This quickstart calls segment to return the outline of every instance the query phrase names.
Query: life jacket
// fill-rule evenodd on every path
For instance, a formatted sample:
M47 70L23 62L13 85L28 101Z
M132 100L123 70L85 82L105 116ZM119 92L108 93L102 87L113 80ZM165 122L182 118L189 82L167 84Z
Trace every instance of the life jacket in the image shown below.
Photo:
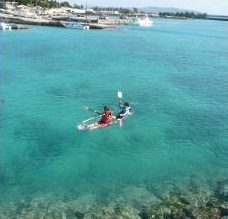
M123 107L120 112L120 114L124 114L126 112L126 108L124 107Z
M128 110L124 107L123 107L120 112L119 114L125 114L127 111ZM131 107L128 107L129 115L131 114L130 109L131 111ZM126 116L127 116L127 115L126 114Z
M109 109L108 111L105 111L102 116L101 121L100 119L99 123L104 123L109 124L111 121L111 117L112 113Z

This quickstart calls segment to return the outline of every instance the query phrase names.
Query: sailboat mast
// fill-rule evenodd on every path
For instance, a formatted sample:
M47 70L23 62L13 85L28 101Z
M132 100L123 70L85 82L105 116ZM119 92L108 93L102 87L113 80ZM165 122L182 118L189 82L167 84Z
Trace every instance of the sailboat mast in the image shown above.
M87 20L87 0L86 2L86 22Z

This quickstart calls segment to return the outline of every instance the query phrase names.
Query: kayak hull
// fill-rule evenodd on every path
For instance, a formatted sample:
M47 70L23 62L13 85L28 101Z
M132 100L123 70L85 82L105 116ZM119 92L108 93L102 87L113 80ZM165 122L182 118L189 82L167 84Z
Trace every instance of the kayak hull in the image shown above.
M99 124L95 123L87 125L83 123L78 125L77 124L77 129L81 131L86 131L93 130L106 127L111 125L115 123L103 124Z
M116 119L114 116L113 118L111 122L112 123L106 124L98 124L97 122L89 124L87 124L85 123L89 121L93 118L86 120L80 124L76 125L76 128L80 131L90 131L98 129L103 128L116 124L118 124L119 127L122 127L123 126L123 122L126 118L127 119L132 116L132 115L133 114L129 115L120 119Z

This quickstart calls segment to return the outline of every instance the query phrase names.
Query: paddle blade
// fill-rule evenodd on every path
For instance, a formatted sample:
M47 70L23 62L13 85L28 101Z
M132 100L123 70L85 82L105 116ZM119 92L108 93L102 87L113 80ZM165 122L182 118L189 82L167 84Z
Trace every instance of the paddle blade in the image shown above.
M89 110L89 107L85 106L82 107L84 108L82 109Z
M119 96L117 97L121 99L122 97L122 92L118 91L118 93L117 95Z

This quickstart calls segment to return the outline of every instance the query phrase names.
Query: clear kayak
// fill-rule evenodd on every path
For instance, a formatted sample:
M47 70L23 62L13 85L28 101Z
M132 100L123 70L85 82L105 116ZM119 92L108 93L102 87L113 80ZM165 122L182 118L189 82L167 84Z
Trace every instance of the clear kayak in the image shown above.
M116 118L116 116L112 116L111 121L110 123L98 123L99 117L103 115L95 110L88 108L90 107L84 106L83 108L87 110L91 111L97 114L99 116L95 116L86 120L82 121L82 123L77 125L76 126L77 129L81 131L85 131L94 130L107 127L116 124L118 124L120 128L123 124L123 120L124 120L132 116L132 112L130 112L127 116L120 118ZM123 96L121 91L118 91L117 94L119 101L119 109L121 106L121 100L122 96Z
M117 124L120 128L123 124L123 120L124 120L132 116L132 114L126 117L124 117L120 119L116 119L115 115L114 117L113 115L111 122L107 124L105 123L99 124L98 122L94 122L92 123L90 122L98 118L96 117L98 116L90 118L84 121L80 124L79 124L75 127L80 131L89 131L98 129L103 128L104 128ZM89 122L91 123L88 123Z
M93 130L101 128L107 127L116 123L112 123L112 122L108 124L103 124L93 123L88 125L84 123L77 125L77 129L81 131L86 131Z

